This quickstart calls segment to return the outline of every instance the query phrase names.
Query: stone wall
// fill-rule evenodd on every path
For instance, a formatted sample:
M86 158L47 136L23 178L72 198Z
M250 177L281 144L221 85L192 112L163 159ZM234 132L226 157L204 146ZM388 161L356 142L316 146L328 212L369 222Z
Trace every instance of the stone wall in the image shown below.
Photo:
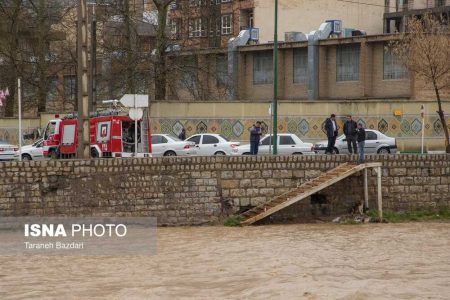
M355 158L343 155L329 156L307 156L211 157L84 160L29 162L0 162L0 216L46 215L97 216L156 216L160 225L216 224L227 215L260 203L289 190L327 170ZM385 208L401 210L419 207L449 206L450 165L449 161L450 155L378 155L368 157L368 161L383 161L383 204ZM361 175L355 175L321 192L319 196L304 200L273 215L272 221L286 220L305 221L315 218L328 218L348 211L354 203L363 199L363 180ZM370 206L375 208L376 192L376 174L369 172L369 188Z

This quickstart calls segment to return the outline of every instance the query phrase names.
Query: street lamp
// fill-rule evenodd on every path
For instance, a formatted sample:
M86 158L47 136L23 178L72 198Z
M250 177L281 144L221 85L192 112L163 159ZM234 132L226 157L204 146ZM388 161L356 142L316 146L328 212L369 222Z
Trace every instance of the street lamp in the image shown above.
M274 31L274 38L273 61L273 99L272 103L273 131L273 154L276 155L278 154L277 139L277 125L278 117L277 113L278 83L278 26L278 0L275 0L275 7L274 12L275 10Z

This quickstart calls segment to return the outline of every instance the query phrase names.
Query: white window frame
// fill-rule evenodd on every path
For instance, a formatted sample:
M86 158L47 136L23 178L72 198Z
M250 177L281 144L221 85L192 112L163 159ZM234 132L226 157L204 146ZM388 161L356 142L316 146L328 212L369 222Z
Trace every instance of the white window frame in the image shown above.
M231 14L226 14L221 16L221 34L224 35L229 35L233 33L233 15Z
M206 37L206 24L205 19L201 18L192 18L194 19L189 19L189 38Z

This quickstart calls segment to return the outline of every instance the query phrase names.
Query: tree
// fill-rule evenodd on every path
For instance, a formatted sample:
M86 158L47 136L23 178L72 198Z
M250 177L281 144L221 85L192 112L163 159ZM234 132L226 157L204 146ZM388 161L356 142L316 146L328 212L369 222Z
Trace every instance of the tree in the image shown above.
M450 154L449 133L443 109L441 96L444 89L450 88L450 34L448 25L443 25L438 18L430 14L426 14L420 19L415 17L410 19L407 26L407 31L399 36L398 40L391 42L388 46L394 55L398 57L412 75L416 78L431 86L435 94L438 107L437 113L439 116L445 136L445 142L446 152Z

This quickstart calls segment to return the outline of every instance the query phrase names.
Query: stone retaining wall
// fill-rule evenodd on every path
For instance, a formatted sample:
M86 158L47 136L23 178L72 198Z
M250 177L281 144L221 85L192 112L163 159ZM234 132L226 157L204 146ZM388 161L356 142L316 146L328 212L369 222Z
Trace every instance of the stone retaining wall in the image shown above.
M46 215L97 216L156 216L160 225L179 225L214 224L227 215L268 200L340 164L356 158L342 155L329 156L307 156L213 157L128 159L82 160L31 162L0 162L0 216ZM450 155L368 155L368 161L383 161L383 204L385 208L400 210L422 207L449 206L450 165L449 161ZM361 175L354 175L321 192L319 196L304 200L273 215L272 220L278 221L290 219L304 221L319 217L327 218L348 211L352 205L363 198L363 180ZM370 206L375 208L376 192L376 174L369 171L369 188Z

